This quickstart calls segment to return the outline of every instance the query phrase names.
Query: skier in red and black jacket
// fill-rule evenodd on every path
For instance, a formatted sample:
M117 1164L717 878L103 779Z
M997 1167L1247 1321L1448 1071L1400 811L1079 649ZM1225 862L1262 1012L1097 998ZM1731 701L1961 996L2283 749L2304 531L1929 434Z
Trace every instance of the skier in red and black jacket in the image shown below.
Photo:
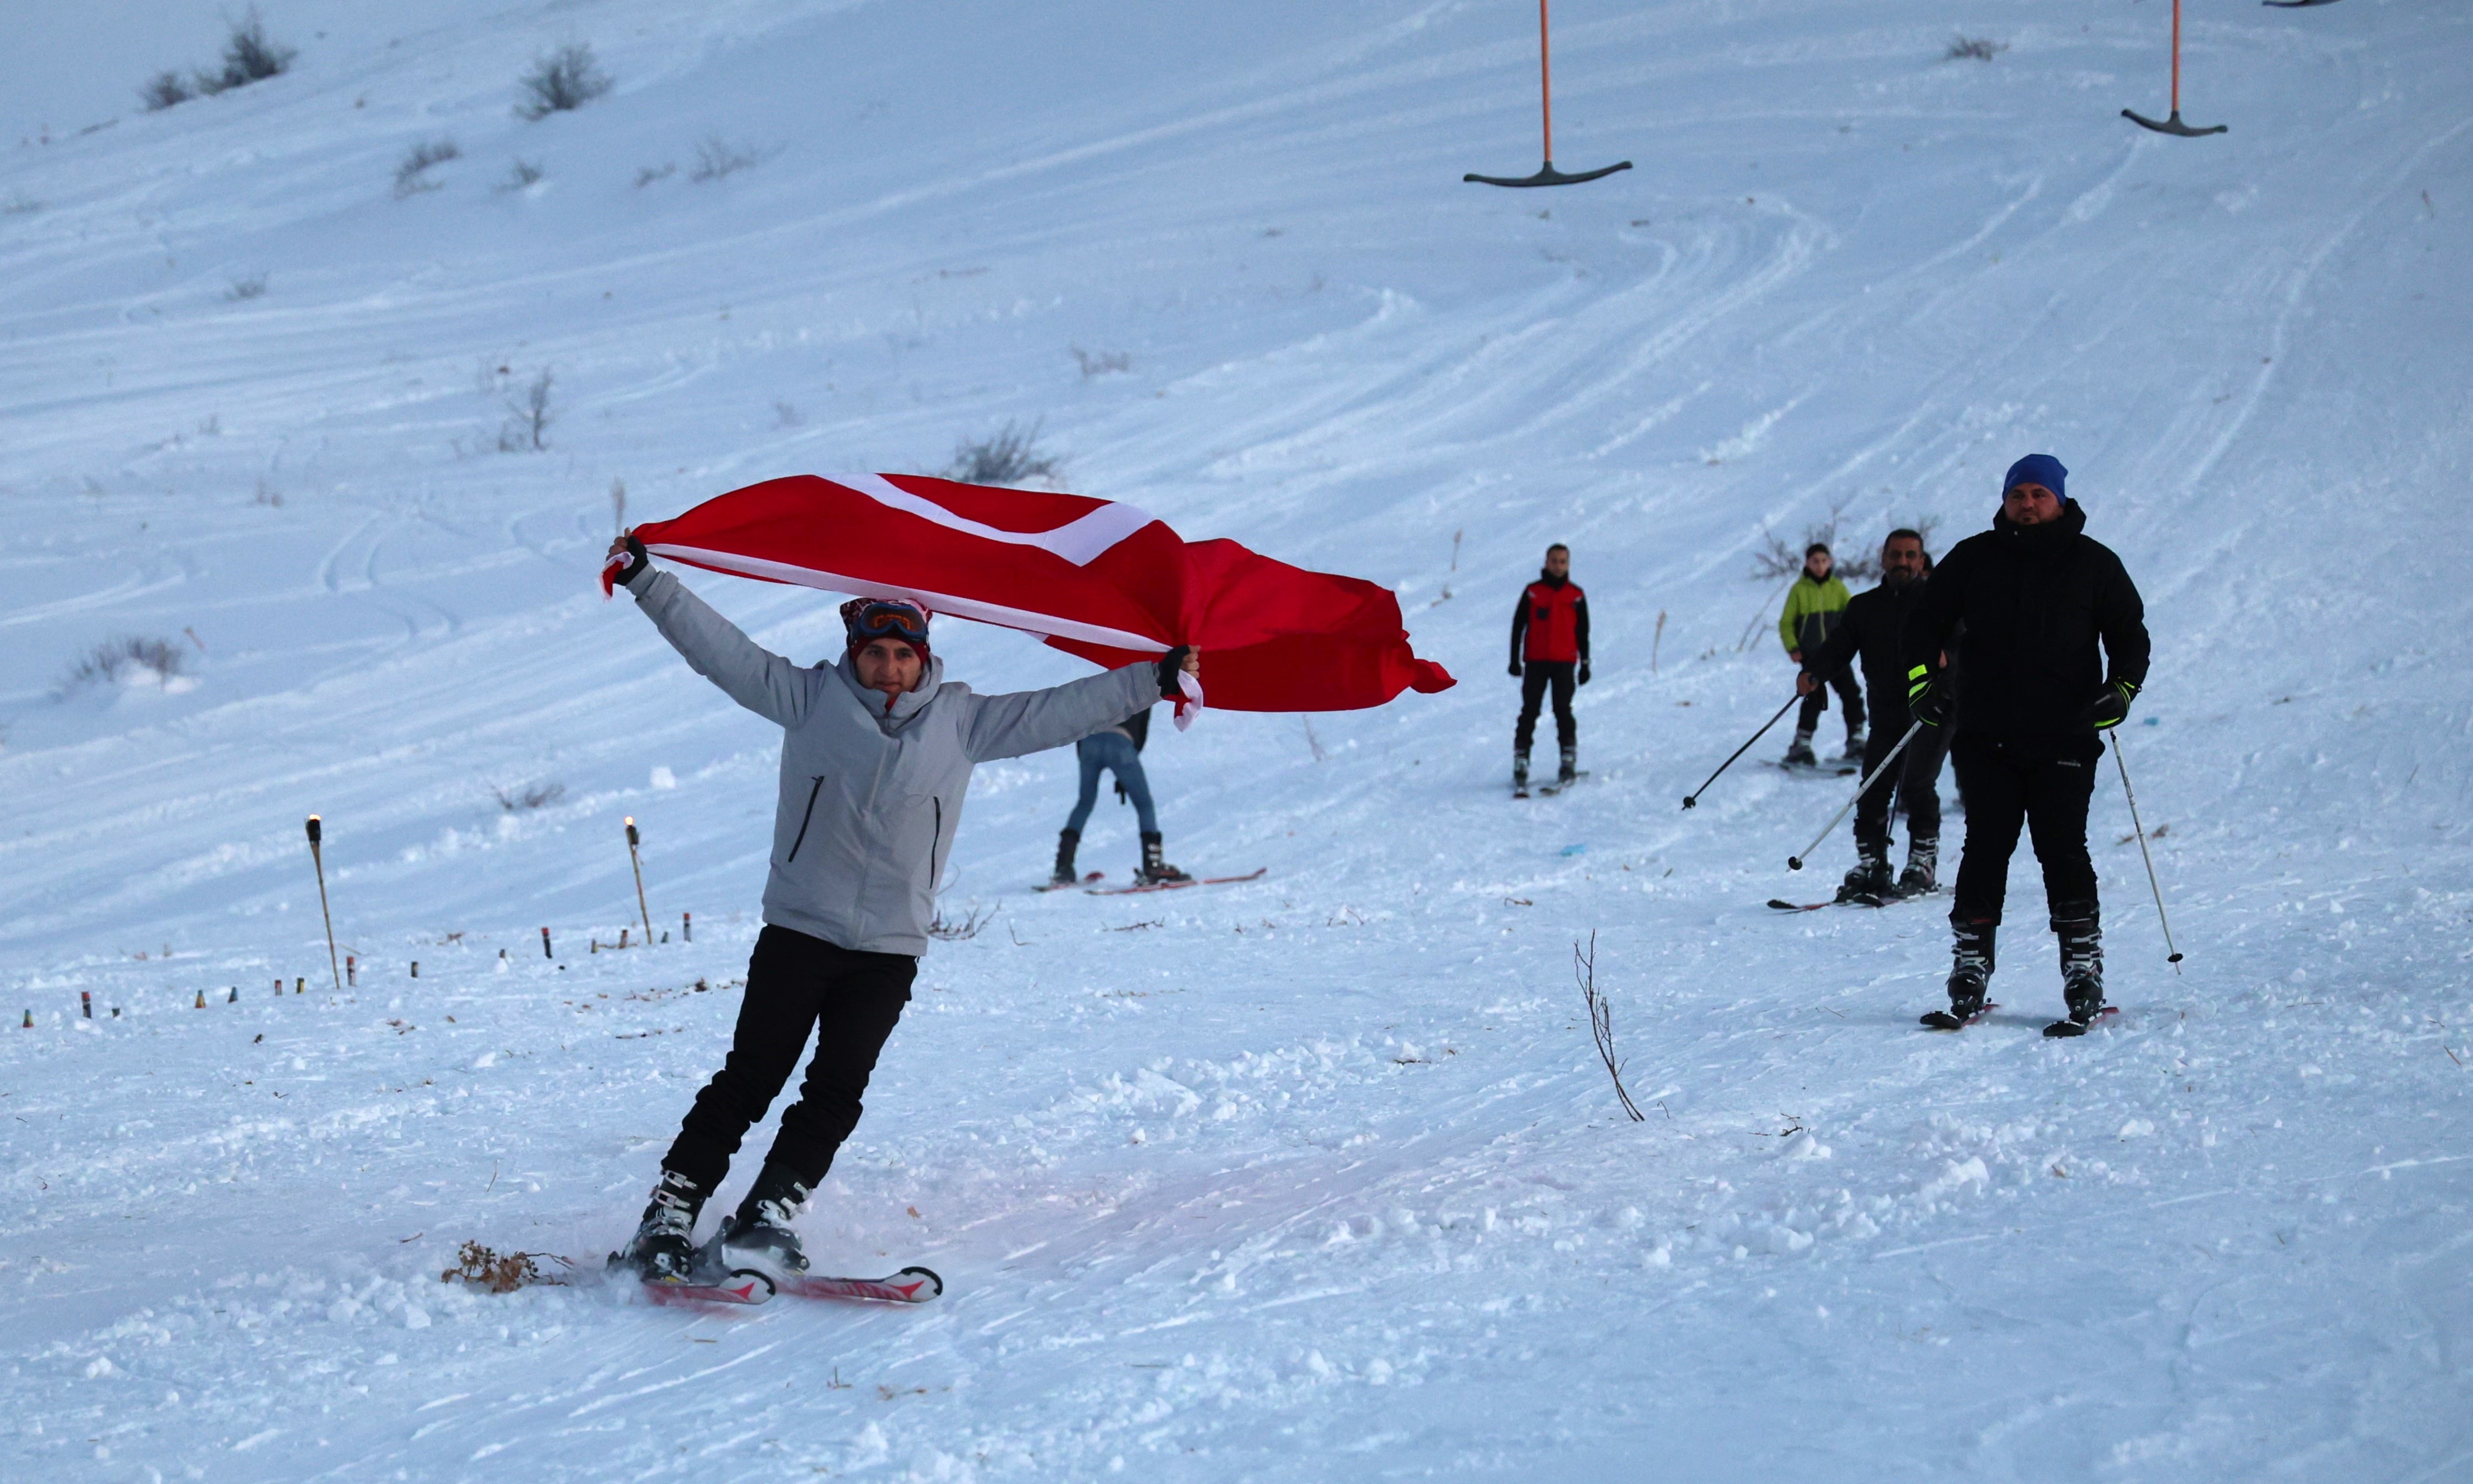
M1576 776L1576 728L1571 706L1574 686L1590 680L1589 616L1583 589L1570 580L1570 548L1560 543L1549 546L1539 579L1525 586L1512 618L1509 675L1523 680L1523 702L1515 730L1514 789L1525 789L1532 741L1544 698L1550 687L1560 750L1559 783L1570 783Z

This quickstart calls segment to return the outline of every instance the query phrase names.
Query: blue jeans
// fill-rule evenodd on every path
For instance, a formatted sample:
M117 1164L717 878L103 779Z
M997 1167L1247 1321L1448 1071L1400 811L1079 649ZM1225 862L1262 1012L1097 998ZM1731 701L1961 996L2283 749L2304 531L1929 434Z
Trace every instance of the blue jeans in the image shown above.
M1077 835L1084 828L1096 802L1101 772L1111 771L1136 808L1140 830L1147 835L1159 833L1153 802L1140 758L1132 741L1117 731L1106 730L1082 739L1076 746L1081 774L1078 799L1065 827Z

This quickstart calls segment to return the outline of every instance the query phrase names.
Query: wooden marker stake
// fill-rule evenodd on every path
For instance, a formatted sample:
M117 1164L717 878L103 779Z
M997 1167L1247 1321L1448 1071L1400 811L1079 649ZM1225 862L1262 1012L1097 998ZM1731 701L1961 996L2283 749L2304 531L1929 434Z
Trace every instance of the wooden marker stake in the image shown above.
M330 970L335 970L335 983L339 993L343 987L343 977L335 965L336 949L326 889L324 881L322 849L322 824L320 816L313 814L307 818L305 828L316 871L321 898L322 912L330 951Z
M634 818L630 816L625 818L625 829L639 902L639 912L645 931L644 945L650 945L653 938L641 877L639 851L639 836ZM624 945L624 930L620 945Z

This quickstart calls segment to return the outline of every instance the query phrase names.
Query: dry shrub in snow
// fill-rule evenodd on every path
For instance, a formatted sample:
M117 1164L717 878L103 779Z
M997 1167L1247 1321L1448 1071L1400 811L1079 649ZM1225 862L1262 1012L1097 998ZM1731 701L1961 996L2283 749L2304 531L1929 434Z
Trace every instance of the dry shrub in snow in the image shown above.
M422 192L440 189L440 183L427 178L426 172L438 164L460 157L460 148L451 137L417 143L399 162L395 175L395 193L398 200Z
M553 1254L517 1252L501 1254L476 1241L468 1240L460 1245L457 1266L441 1272L441 1282L460 1282L496 1294L507 1294L524 1286L564 1285L567 1280L543 1273L534 1259L545 1257L565 1267L573 1266L570 1260Z
M759 155L751 148L732 146L718 135L708 135L698 145L696 162L689 172L689 180L699 182L719 180L758 162Z
M210 96L285 73L297 56L296 50L270 39L253 7L241 19L231 22L224 53L218 67L197 69L186 81L175 70L162 70L139 88L141 99L149 112L168 108L195 97Z
M564 46L536 60L533 70L520 80L521 98L516 110L519 117L537 121L559 111L570 111L610 91L613 82L599 69L588 42Z
M502 809L510 813L539 809L561 801L565 793L564 783L554 782L526 785L512 790L504 786L492 785L492 793Z
M497 445L501 452L542 451L547 450L546 430L557 419L551 405L553 371L545 367L518 396L506 403L511 416L501 428Z
M1981 37L1970 37L1960 35L1951 42L1943 60L1974 60L1987 61L2008 49L2007 43Z
M1026 430L1010 419L999 431L982 440L961 440L944 477L965 483L988 485L1009 485L1032 477L1054 477L1060 468L1061 459L1039 450L1038 440L1042 424L1036 421Z
M126 635L103 641L69 666L59 686L63 695L90 684L150 680L166 688L186 671L186 653L170 639Z

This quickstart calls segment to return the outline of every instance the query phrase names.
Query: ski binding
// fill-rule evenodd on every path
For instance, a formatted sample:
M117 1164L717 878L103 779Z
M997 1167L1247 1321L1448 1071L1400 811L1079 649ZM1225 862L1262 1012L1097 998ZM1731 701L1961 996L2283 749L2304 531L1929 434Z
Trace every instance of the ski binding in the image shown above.
M1943 1031L1957 1031L1981 1020L1999 1007L1998 1003L1987 1000L1976 1013L1962 1018L1948 1010L1936 1010L1920 1017L1920 1023L1928 1028Z
M2043 1033L2047 1038L2073 1038L2082 1036L2091 1029L2118 1015L2120 1007L2108 1004L2100 1008L2087 1020L2080 1020L2073 1017L2048 1024Z

